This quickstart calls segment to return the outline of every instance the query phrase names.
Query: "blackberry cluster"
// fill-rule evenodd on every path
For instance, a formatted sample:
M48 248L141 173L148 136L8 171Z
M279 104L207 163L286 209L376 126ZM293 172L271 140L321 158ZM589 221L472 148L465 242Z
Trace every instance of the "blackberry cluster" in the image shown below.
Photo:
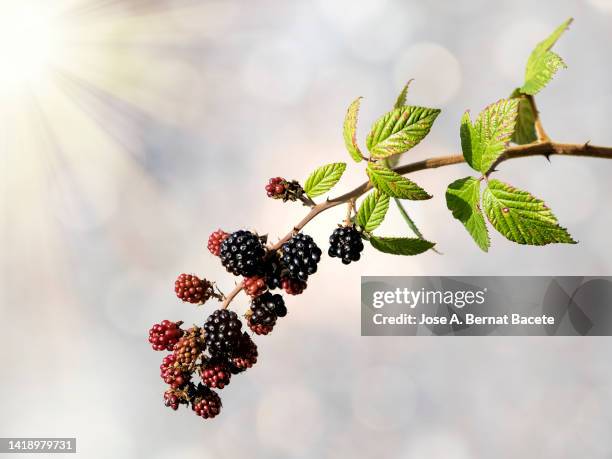
M231 355L239 346L242 333L241 329L242 324L235 312L224 309L220 309L213 312L207 319L204 326L206 345L211 355L215 356L224 357Z
M166 350L171 351L174 349L174 345L179 341L184 332L180 327L182 325L181 321L175 323L168 320L164 320L159 324L155 324L149 331L149 341L152 345L152 348L157 351L161 351Z
M322 252L311 237L300 232L282 246L282 261L288 270L288 277L306 282L310 274L316 273L318 264L320 260Z
M243 280L243 287L246 293L253 298L258 296L265 292L268 288L265 276L251 276L253 277L248 277Z
M241 331L242 325L235 313L223 309L213 312L202 329L195 326L185 332L175 345L173 352L165 356L160 367L161 377L169 387L164 394L164 404L175 411L182 405L190 405L196 414L206 419L214 417L219 414L222 405L219 395L211 389L223 389L228 385L233 374L238 374L252 367L257 362L258 354L257 347L248 334ZM201 383L192 381L195 375L200 377Z
M254 299L251 304L250 310L247 315L249 328L255 333L259 335L266 335L271 332L275 325L278 318L286 316L287 310L281 295L277 294L273 294L267 292L262 295Z
M212 233L209 237L207 247L211 254L218 257L220 253L221 243L230 235L219 228L218 230Z
M336 257L341 259L343 264L349 265L353 261L357 261L360 259L360 255L364 248L360 232L353 226L346 226L335 229L329 239L330 245L328 252L329 257Z
M220 258L223 265L227 271L233 274L248 277L255 275L261 270L265 254L265 249L260 239L257 235L245 230L240 230L233 233L222 242L220 248Z
M233 375L241 373L254 366L258 359L258 349L235 312L222 308L211 313L201 328L195 325L186 331L181 328L182 322L173 322L166 320L154 325L149 332L149 341L154 349L171 351L163 360L160 366L161 377L168 387L163 396L164 404L175 411L182 405L190 405L195 414L206 419L213 418L219 414L222 407L221 399L216 391L228 387ZM250 308L246 315L248 328L256 335L265 335L271 333L279 318L287 316L287 310L282 295L270 292L280 288L288 295L298 295L306 289L308 276L316 272L321 256L321 251L310 236L298 234L281 246L281 250L270 250L265 247L265 239L243 229L230 234L219 230L211 234L208 241L208 249L213 255L217 255L228 272L244 277L241 286L251 298ZM175 283L175 292L182 301L201 304L212 297L222 300L222 296L214 287L213 283L189 274L180 274ZM297 183L284 181L284 189L282 198L286 200L303 192Z
M175 282L175 292L178 298L186 302L198 304L202 304L209 300L212 296L216 296L213 287L212 283L205 279L199 279L196 275L180 274Z

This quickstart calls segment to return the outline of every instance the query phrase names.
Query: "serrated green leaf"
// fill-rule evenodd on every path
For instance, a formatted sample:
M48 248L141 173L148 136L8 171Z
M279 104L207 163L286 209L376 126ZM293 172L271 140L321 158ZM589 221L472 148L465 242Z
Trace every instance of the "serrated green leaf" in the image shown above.
M389 196L403 199L416 200L423 200L430 199L432 196L416 184L408 179L396 173L382 164L376 163L369 163L367 169L368 176L374 187Z
M342 176L346 168L346 163L333 163L321 167L315 170L308 178L305 183L304 189L307 195L312 198L325 193L335 186Z
M483 194L484 209L488 219L498 232L508 239L520 244L537 245L544 245L552 243L576 243L564 227L559 226L557 219L543 201L536 198L527 192L515 188L497 180L490 180Z
M391 155L403 153L407 151L419 143L429 132L440 110L428 108L411 106L405 106L395 109L384 115L376 121L367 137L366 142L368 148L374 158L385 158Z
M528 60L525 73L525 81L520 90L524 94L535 95L548 84L559 68L566 68L565 64L560 56L550 50L574 19L570 18L562 24L548 37L537 45L531 54Z
M394 105L394 108L400 108L406 105L408 89L413 79L410 79L405 85L402 90L398 96Z
M521 94L519 89L517 89L512 93L511 98L518 100L518 109L515 129L511 141L520 145L535 142L537 139L537 133L535 127L535 114L531 104L525 95Z
M389 196L377 190L375 190L366 197L362 203L357 214L357 223L365 232L373 232L383 221L389 208Z
M347 111L343 127L343 135L346 147L350 155L355 162L359 162L364 158L357 143L356 134L358 115L360 104L361 96L352 102Z
M415 238L383 237L377 237L371 236L369 241L374 248L379 251L390 254L410 256L420 254L434 247L435 243L430 242L423 239Z
M477 244L483 251L487 252L490 245L490 240L484 218L480 208L480 181L472 177L465 177L450 184L447 189L446 195L447 207L452 213L454 217L462 223Z
M501 155L511 138L515 128L518 104L516 99L503 99L483 109L473 124L470 119L469 112L465 112L462 118L460 132L463 153L467 163L475 170L484 174Z

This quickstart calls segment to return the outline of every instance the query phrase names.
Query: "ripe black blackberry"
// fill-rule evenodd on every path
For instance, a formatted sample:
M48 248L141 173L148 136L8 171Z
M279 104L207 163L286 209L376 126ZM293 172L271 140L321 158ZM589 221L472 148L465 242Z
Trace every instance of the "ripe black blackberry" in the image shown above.
M281 287L281 282L282 274L285 269L282 263L280 253L277 251L273 251L275 252L268 253L264 262L263 269L263 275L265 278L268 289L273 290Z
M361 233L353 226L346 226L335 229L329 239L330 245L328 252L329 257L337 257L341 259L343 264L349 265L353 261L357 261L360 259L360 255L364 247L361 237Z
M207 247L210 252L215 256L219 256L221 243L230 235L219 228L218 230L212 233L209 237Z
M200 375L203 383L208 387L222 389L229 384L231 377L230 365L229 360L217 358L211 358L206 361L201 368Z
M230 369L233 374L238 374L250 368L257 362L258 354L257 346L246 332L244 332L241 338L240 344L236 352L232 356L230 360Z
M213 288L213 284L209 281L205 279L199 279L196 275L182 274L178 276L175 282L175 292L178 298L183 301L201 305L213 296L218 297Z
M192 408L198 416L200 416L206 419L215 417L220 413L222 405L219 395L206 386L199 384L195 391L192 402Z
M317 265L320 260L322 252L311 237L300 232L282 246L282 261L288 270L288 276L294 279L298 279L302 281L307 281L309 275L314 274L317 270Z
M211 355L221 357L231 355L239 346L242 333L241 329L242 324L235 312L224 309L220 309L213 312L207 319L204 325L206 346Z
M227 271L235 275L241 275L247 277L257 274L262 268L265 251L263 244L258 236L248 231L240 230L233 233L222 242L220 249L220 258L223 265Z
M283 317L287 315L287 310L281 295L277 294L273 294L267 292L252 301L248 321L249 328L257 334L267 334L272 331L278 317Z
M157 351L161 351L165 350L172 351L175 345L183 334L184 332L179 326L183 323L180 321L175 323L168 320L163 320L161 323L152 325L154 326L149 331L149 341L152 345L152 348Z
M192 327L180 338L174 349L174 354L177 364L184 367L191 367L198 359L206 349L206 342L204 338L204 334L202 329L198 327Z

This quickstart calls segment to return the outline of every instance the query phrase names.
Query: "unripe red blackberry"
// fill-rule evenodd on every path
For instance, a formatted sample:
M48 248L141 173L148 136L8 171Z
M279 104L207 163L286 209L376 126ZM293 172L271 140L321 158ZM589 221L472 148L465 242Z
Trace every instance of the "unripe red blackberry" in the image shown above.
M231 376L230 365L228 361L224 359L215 358L211 358L204 363L201 369L200 375L203 383L208 387L222 389L229 384Z
M265 292L268 288L265 277L259 276L253 276L251 277L244 278L243 283L243 287L246 293L253 298L258 296Z
M149 331L149 341L152 345L152 348L157 351L167 350L172 351L175 345L184 332L179 326L183 323L180 321L175 323L168 320L164 320L159 324L154 324L152 328Z
M273 331L274 325L270 325L256 324L251 321L250 316L248 319L248 325L251 331L257 335L267 335Z
M240 343L242 323L235 312L224 309L218 309L211 314L207 319L204 325L206 345L209 351L212 356L229 356L237 349Z
M190 367L193 365L206 349L206 342L202 328L196 327L192 327L180 338L174 349L174 355L179 366Z
M248 318L248 326L257 334L267 334L272 331L278 317L283 317L287 314L287 310L281 295L277 294L273 294L267 292L252 301Z
M245 277L249 277L254 275L261 271L265 254L265 249L259 237L255 234L248 231L240 230L233 233L222 242L220 249L220 258L223 265L227 271L235 275L240 275Z
M176 389L183 387L189 383L191 379L191 373L180 366L177 361L175 354L170 354L164 358L160 366L161 376L165 383L170 385L171 388Z
M293 295L298 295L302 293L307 287L307 282L299 280L300 279L283 278L281 282L282 287L284 291L288 294Z
M230 235L219 228L218 230L212 233L209 237L207 246L209 251L215 256L219 256L221 243Z
M275 178L270 178L268 183L265 187L266 192L268 197L275 199L281 199L284 197L287 187L287 181L279 176Z
M164 394L164 402L165 406L169 407L176 411L178 409L179 405L185 403L176 392L172 389L168 389Z
M309 275L314 274L317 270L317 265L320 260L322 252L311 237L300 232L282 246L282 258L283 264L288 268L288 277L305 281L307 281Z
M219 395L206 386L200 384L196 389L192 403L192 408L198 416L200 416L206 419L215 417L220 413L222 405Z
M175 282L175 292L178 298L183 301L198 304L204 304L210 297L215 296L212 283L205 279L199 279L196 275L182 274L181 273Z
M242 336L238 350L233 354L230 360L230 369L233 374L236 374L244 371L252 367L257 362L258 354L257 346L245 331Z
M188 405L190 404L196 389L194 385L190 383L186 387L179 389L171 389L167 390L164 394L164 404L168 407L172 408L173 410L177 410L180 405Z
M330 245L328 252L329 257L337 257L341 259L343 264L349 264L353 261L358 261L360 258L360 254L364 248L360 232L353 226L346 226L335 229L329 239Z

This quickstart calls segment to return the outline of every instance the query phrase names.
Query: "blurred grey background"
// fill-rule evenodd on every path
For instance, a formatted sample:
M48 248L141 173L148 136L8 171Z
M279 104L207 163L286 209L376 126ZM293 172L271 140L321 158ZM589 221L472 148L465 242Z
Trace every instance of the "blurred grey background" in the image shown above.
M209 423L184 410L175 413L163 406L159 364L163 355L149 349L147 328L165 318L200 324L214 306L198 309L179 302L173 292L174 278L183 271L214 279L225 292L235 283L204 247L212 230L254 229L277 239L305 213L303 208L266 199L263 187L269 176L303 179L321 163L348 160L340 130L347 105L357 96L363 96L359 128L361 145L372 122L390 107L404 82L414 77L408 101L444 109L428 138L402 160L406 162L459 151L459 119L466 108L475 113L520 85L529 51L569 15L577 19L555 48L568 64L537 99L546 128L554 140L612 145L611 40L612 0L554 1L300 1L60 0L65 27L70 30L66 56L57 64L48 87L23 104L20 125L4 111L4 136L21 136L2 150L0 250L0 319L2 324L0 436L76 436L82 458L321 458L370 457L447 459L536 457L541 458L612 458L612 371L610 338L366 338L360 336L360 275L609 275L612 271L611 161L568 158L532 158L504 163L497 176L544 199L580 244L532 248L515 245L494 234L490 254L483 254L447 210L443 196L447 184L470 173L465 164L414 174L414 179L435 196L430 202L407 203L412 216L444 255L431 253L409 258L386 256L367 248L362 262L345 267L336 260L324 259L304 296L287 298L289 314L271 335L258 338L260 362L222 391L222 416ZM306 229L326 251L328 234L345 212L339 208L324 215ZM336 191L347 190L364 180L363 166L353 164ZM395 211L379 232L386 235L409 234ZM241 312L248 305L243 295L234 305Z

